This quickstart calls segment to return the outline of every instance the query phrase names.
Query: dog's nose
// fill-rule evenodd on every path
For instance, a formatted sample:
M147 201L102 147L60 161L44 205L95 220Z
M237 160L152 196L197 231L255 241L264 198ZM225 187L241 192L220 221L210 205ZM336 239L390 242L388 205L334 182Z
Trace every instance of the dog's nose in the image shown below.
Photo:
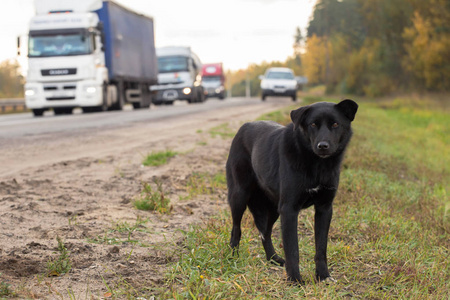
M329 143L325 141L322 141L318 143L317 148L321 150L325 150L329 148L330 147Z

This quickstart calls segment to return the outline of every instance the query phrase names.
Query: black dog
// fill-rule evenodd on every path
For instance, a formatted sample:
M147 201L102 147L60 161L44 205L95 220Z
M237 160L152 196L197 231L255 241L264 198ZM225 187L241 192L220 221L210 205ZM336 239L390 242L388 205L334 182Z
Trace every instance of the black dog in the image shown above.
M267 259L286 266L288 279L295 282L303 283L299 270L299 261L297 228L299 210L315 205L315 237L316 251L315 260L317 281L332 280L328 269L326 256L328 232L332 216L332 205L339 183L340 167L346 147L352 135L351 124L359 107L354 101L346 99L337 104L322 102L302 107L291 112L292 123L286 126L269 121L259 121L247 123L242 126L233 140L226 166L226 171L228 190L228 199L231 209L233 223L230 245L235 251L238 247L241 236L240 223L247 205L254 218L255 224L260 232ZM271 238L272 226L281 214L281 225L283 245L286 261L275 253Z

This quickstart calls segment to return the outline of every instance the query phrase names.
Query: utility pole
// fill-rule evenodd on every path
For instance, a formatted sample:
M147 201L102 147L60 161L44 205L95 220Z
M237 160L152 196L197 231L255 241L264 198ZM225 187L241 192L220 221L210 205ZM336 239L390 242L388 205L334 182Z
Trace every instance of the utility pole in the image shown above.
M248 73L246 73L246 98L250 98L251 97L250 82L248 77Z

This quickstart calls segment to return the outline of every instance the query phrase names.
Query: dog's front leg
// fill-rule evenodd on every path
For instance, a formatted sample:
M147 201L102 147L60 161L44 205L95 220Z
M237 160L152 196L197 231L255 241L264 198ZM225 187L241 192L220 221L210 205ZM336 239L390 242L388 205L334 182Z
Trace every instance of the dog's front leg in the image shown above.
M303 281L299 271L299 258L298 239L298 235L297 230L299 209L295 209L293 205L285 204L280 209L282 232L283 246L285 254L285 264L288 280L302 284L305 282Z
M328 234L332 217L332 206L331 201L330 203L315 207L315 239L316 253L315 257L316 271L316 280L323 281L328 279L334 281L330 276L327 264L327 244Z

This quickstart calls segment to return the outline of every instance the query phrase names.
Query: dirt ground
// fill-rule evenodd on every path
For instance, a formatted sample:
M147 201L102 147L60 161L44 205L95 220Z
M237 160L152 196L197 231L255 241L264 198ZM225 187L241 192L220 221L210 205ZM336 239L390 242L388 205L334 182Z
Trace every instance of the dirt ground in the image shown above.
M55 134L12 140L6 145L1 145L0 203L0 281L16 294L16 298L47 299L106 299L112 297L109 290L130 289L142 290L164 285L164 274L168 263L177 259L173 245L180 242L182 237L178 229L187 230L190 225L206 219L220 209L227 207L225 191L211 195L201 195L191 198L187 197L186 182L194 172L215 174L223 171L231 138L214 137L210 134L209 129L225 123L235 132L244 121L254 120L262 114L290 104L289 101L269 101L263 105L231 108L174 119L135 124L131 127L75 133L70 136ZM159 180L173 207L171 214L165 215L135 209L132 202L140 195L143 183L152 183L155 179ZM71 269L66 275L48 274L48 262L59 258L57 237L61 238L70 254ZM143 167L142 162L146 153L169 150L180 153L166 164L158 167Z

